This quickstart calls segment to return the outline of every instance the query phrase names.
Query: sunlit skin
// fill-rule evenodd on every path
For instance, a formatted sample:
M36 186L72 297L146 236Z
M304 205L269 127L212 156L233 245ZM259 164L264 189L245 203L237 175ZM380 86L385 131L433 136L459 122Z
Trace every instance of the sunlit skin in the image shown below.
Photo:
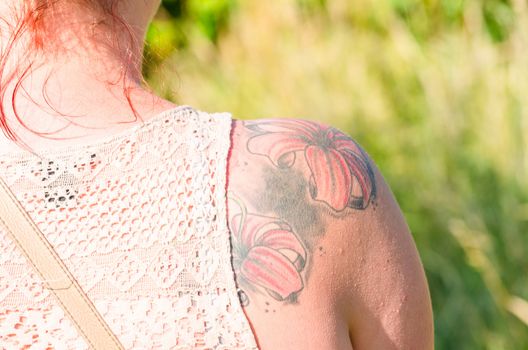
M368 156L352 139L340 131L323 124L304 120L267 119L243 122L237 120L233 134L233 151L230 159L229 206L229 222L233 237L233 260L242 302L262 349L300 348L313 349L383 349L433 349L431 306L422 268L406 224L388 187Z
M233 248L233 264L242 305L261 349L348 349L363 350L376 349L427 350L433 348L432 316L429 295L422 266L407 226L398 206L384 180L367 154L348 136L332 127L311 121L278 119L264 119L248 122L234 120L228 167L228 221ZM131 33L133 41L143 42L147 26L159 5L159 0L125 0L117 13L129 24L130 31L99 24L106 22L99 12L76 8L73 2L67 2L56 22L50 25L61 32L61 43L70 48L57 56L51 47L25 81L24 88L32 99L21 95L16 102L32 129L42 132L55 131L44 137L20 128L15 128L28 145L41 151L60 145L86 143L90 139L110 135L138 123L123 92L121 83L113 84L127 70L126 83L131 89L131 97L138 114L145 120L175 105L158 97L141 84L141 44L132 53L101 43L100 39L107 37L127 38ZM22 0L3 0L0 5L0 17L12 18L11 8ZM13 49L10 65L23 53L21 46ZM66 118L43 106L50 102L57 111L77 118ZM4 29L0 42L5 43L10 33ZM8 109L7 114L16 126L12 111ZM42 87L46 85L46 99Z
M142 83L141 71L142 49L147 26L160 4L160 0L120 0L116 15L126 20L127 26L115 25L99 11L93 11L87 6L79 6L85 1L49 1L58 4L52 21L45 22L50 36L55 36L54 40L48 42L37 56L41 58L34 61L35 52L27 52L27 36L23 37L11 50L6 71L11 72L16 67L25 68L29 62L33 64L22 84L24 93L16 94L16 107L23 112L23 121L41 136L29 132L24 128L17 128L18 136L27 143L42 147L60 147L69 141L64 139L75 137L72 143L79 142L79 138L87 139L129 127L134 123L141 123L134 114L123 92L124 85L130 90L130 97L139 116L144 120L174 106L171 102L159 98ZM8 22L0 22L0 46L3 50L13 33L13 9L20 7L21 0L1 0L0 5L0 18ZM18 126L11 104L11 93L18 79L14 79L9 85L4 106L7 116L14 128ZM116 47L111 43L115 40L122 43L123 47ZM139 43L135 45L127 44L133 42ZM126 70L126 79L122 79Z
M334 128L325 127L309 121L275 119L245 123L246 129L252 134L247 143L249 153L266 157L278 169L290 169L297 160L297 153L301 154L299 161L305 163L309 169L309 192L314 206L319 202L325 203L331 211L338 213L348 209L365 210L375 197L375 181L373 172L366 155L362 149L347 136ZM307 256L306 249L287 222L280 218L260 216L247 212L244 204L239 201L240 213L232 216L230 223L233 234L234 265L240 282L250 288L259 286L261 290L266 290L274 299L295 301L304 286L303 278Z

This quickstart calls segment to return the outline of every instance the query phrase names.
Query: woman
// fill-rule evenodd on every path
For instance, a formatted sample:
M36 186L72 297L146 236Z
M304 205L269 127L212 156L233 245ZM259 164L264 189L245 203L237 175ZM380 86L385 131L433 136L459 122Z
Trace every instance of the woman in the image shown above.
M267 119L245 122L232 119L228 113L205 113L188 106L177 106L154 95L142 84L141 69L142 45L146 29L159 5L160 0L3 0L0 6L2 52L0 174L78 282L123 348L314 349L433 349L431 305L423 270L409 231L392 194L366 153L351 139L334 128L305 120ZM0 228L0 348L12 349L29 347L79 349L89 346L58 303L57 298L5 231Z

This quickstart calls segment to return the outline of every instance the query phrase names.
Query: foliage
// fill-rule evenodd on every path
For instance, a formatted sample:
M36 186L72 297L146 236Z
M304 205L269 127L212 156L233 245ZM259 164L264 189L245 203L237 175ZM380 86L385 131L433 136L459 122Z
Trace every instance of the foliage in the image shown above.
M149 45L145 70L152 86L168 98L209 111L230 111L238 118L289 116L320 120L345 130L366 147L390 183L411 227L428 276L435 310L436 344L438 349L528 349L528 284L525 276L528 263L528 138L528 66L525 60L528 37L528 7L522 0L392 0L383 2L334 0L234 1L166 0L148 35Z

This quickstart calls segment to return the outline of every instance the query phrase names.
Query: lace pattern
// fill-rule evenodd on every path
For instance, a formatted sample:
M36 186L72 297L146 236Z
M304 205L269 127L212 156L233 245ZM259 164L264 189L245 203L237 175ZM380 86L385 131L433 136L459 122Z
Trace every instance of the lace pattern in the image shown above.
M95 145L68 148L43 156L25 152L0 155L0 172L17 197L72 272L126 349L256 349L256 342L239 302L232 269L229 236L226 217L226 160L230 144L231 116L227 114L209 114L184 106L151 119L141 126ZM36 348L83 349L86 345L49 292L13 243L0 228L0 348L16 349L31 346Z

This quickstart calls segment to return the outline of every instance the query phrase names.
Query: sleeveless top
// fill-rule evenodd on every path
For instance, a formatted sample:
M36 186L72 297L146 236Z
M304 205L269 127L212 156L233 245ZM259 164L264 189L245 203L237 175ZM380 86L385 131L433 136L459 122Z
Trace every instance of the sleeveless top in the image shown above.
M117 135L89 145L70 147L40 155L21 150L0 153L0 174L71 271L124 347L128 349L257 349L255 338L239 301L232 264L230 240L226 214L226 178L227 158L230 146L231 115L227 113L208 114L186 106L179 106ZM0 349L88 349L87 345L65 314L52 294L43 287L43 282L0 226Z

